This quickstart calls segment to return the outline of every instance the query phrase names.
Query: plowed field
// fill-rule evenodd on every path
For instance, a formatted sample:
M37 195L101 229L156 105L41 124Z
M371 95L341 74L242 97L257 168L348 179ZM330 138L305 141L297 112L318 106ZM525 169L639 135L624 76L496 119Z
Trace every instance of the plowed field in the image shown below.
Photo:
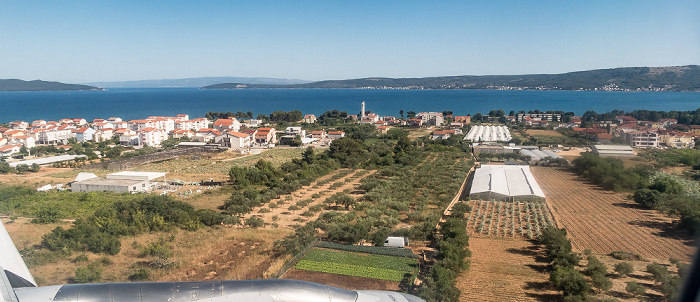
M595 253L607 254L613 251L625 251L652 258L665 259L672 257L680 259L690 259L695 249L695 244L686 233L674 227L672 219L653 210L644 209L632 201L625 198L626 194L605 191L564 169L547 167L532 167L532 172L547 197L547 201L558 226L566 228L575 250L582 251L588 248Z
M472 254L470 269L458 277L456 286L461 290L460 301L561 301L562 297L549 283L546 269L548 262L544 256L544 251L537 245L520 237L512 238L477 237L471 236L469 241Z

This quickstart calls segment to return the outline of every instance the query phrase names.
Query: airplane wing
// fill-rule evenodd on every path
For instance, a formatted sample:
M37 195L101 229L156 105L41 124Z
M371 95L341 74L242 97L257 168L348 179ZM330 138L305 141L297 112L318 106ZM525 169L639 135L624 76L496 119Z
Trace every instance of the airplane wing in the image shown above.
M13 287L36 287L37 285L11 238L0 219L0 265L4 270L7 278L12 286Z

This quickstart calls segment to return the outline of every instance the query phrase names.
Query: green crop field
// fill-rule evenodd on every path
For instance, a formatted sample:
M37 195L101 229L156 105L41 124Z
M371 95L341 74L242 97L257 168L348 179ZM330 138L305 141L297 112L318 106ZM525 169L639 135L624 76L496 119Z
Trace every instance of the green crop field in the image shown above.
M297 269L329 273L391 281L399 282L415 273L418 267L417 260L408 258L369 254L361 254L344 251L321 249L317 248L310 251L295 267Z

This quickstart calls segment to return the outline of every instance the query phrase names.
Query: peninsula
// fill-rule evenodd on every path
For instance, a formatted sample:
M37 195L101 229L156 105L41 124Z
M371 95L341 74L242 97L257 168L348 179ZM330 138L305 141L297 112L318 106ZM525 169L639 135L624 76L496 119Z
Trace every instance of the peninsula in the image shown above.
M101 88L84 85L72 84L68 84L57 82L43 81L41 80L25 81L17 79L0 79L0 91L68 91L91 90L104 90Z
M694 65L673 67L633 67L582 71L559 74L501 75L469 76L470 75L416 78L382 78L378 77L357 79L321 81L303 84L285 85L268 85L237 83L225 83L206 86L202 89L280 88L373 89L479 89L502 90L550 90L591 91L700 91L700 66Z

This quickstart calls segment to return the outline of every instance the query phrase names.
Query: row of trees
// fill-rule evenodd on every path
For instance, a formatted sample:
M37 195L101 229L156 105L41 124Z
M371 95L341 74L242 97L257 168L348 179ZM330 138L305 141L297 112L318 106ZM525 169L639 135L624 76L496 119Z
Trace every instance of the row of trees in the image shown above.
M433 266L424 281L424 285L420 289L419 296L429 302L448 301L459 301L460 292L456 285L456 277L470 267L468 258L472 255L468 248L469 240L466 229L466 222L464 218L466 212L470 211L470 207L463 202L454 206L452 213L441 226L440 231L440 236L436 238L438 249L437 262Z
M254 117L253 112L249 111L247 112L237 111L236 113L228 112L215 112L209 111L209 112L205 114L205 118L210 119L208 120L214 121L218 119L227 119L231 117L234 117L238 119L253 119Z
M700 125L700 108L693 111L665 111L639 110L635 110L630 112L626 112L622 110L615 110L604 113L597 113L594 111L586 111L582 117L582 121L594 122L599 121L616 121L618 116L630 116L641 121L658 121L662 119L676 119L679 124L694 125Z
M33 172L37 172L40 170L40 166L38 164L34 163L32 165L22 164L15 166L17 167L12 167L6 162L0 162L0 174L17 173Z
M573 170L577 173L608 190L621 191L632 191L644 187L647 183L647 178L652 171L650 166L642 166L640 165L630 169L626 169L620 159L612 157L601 157L591 153L585 153L572 161Z

